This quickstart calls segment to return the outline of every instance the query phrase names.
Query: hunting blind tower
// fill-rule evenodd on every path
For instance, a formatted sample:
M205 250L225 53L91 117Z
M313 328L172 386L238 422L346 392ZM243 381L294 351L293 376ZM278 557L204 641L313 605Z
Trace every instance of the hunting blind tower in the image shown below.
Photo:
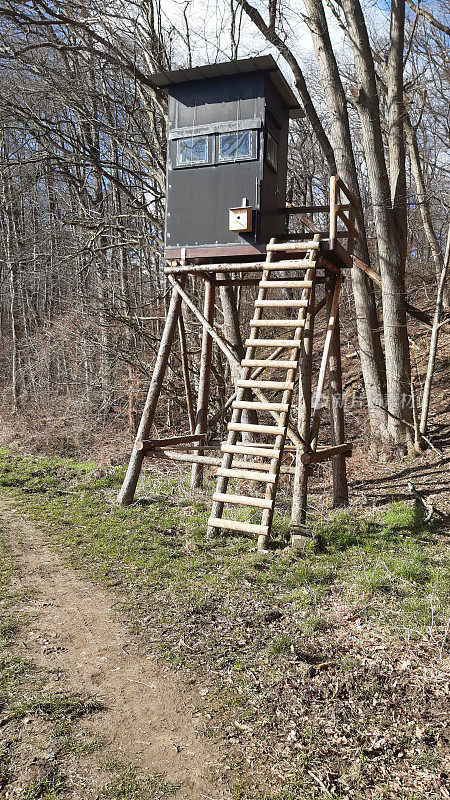
M291 527L292 543L302 545L308 533L306 526L308 478L317 463L332 459L334 505L346 504L348 497L345 458L352 452L344 437L338 304L344 269L352 267L352 251L357 233L354 221L359 204L337 175L330 177L330 200L326 205L286 206L287 157L289 118L302 116L297 100L271 55L157 74L152 81L168 95L165 273L172 292L152 379L128 468L117 502L125 505L132 501L144 458L154 456L192 463L192 487L201 486L204 465L219 467L208 530L228 529L256 535L260 551L268 547L279 478L285 475L293 482ZM156 439L149 438L177 327L189 429L185 435ZM216 289L224 287L232 293L233 303L243 303L244 286L256 290L245 348L232 347L215 324ZM236 379L230 397L214 415L208 413L213 342L226 355ZM195 409L193 398L190 364L183 313L187 309L204 327ZM330 425L329 441L323 446L318 443L327 376ZM313 379L313 339L322 341L321 361L315 385ZM231 409L224 443L213 440L218 425ZM188 292L187 277L191 286L203 287L203 311ZM289 219L295 220L295 234L288 231ZM316 319L324 308L325 325Z
M289 117L299 113L299 104L271 56L178 71L154 77L155 83L168 92L168 136L165 258L225 257L261 254L271 237L285 232L284 219L278 212L285 207Z

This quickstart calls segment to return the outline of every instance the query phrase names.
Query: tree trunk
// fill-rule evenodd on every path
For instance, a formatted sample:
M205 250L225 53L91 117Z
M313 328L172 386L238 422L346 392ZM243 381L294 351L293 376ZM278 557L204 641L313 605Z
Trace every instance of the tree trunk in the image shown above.
M345 432L342 379L340 332L339 309L336 313L336 320L331 341L328 367L329 379L329 399L331 430L331 445L343 444L345 440ZM348 505L348 488L346 464L346 457L343 453L332 457L333 495L333 508L340 507ZM326 297L327 301L326 305L328 313L331 313L331 303L332 295L327 292Z
M391 0L390 34L387 64L388 139L389 177L391 192L391 200L396 230L396 237L401 247L401 262L404 269L406 259L406 222L407 218L406 201L406 181L405 148L403 122L404 114L403 89L403 62L405 15L405 0Z
M20 385L19 380L19 351L18 346L20 333L17 310L17 291L18 281L17 274L19 254L19 243L17 233L17 216L11 179L6 145L2 134L0 134L0 195L2 207L2 221L3 243L5 254L6 268L9 273L9 287L10 291L9 306L11 341L11 385L12 413L16 414L19 408Z
M112 356L113 350L111 338L109 311L109 298L108 287L109 281L107 255L108 247L108 239L105 233L101 232L93 245L97 285L97 315L100 332L100 351L99 355L100 365L101 406L104 414L108 412L111 404L113 384L112 375ZM89 68L87 72L89 118L83 125L91 167L92 195L90 202L91 221L97 224L98 230L102 231L106 208L101 166L100 127L98 119L98 99L99 91L96 78L97 74L93 43L89 37Z
M198 393L195 433L200 435L206 433L207 427L212 355L212 338L205 328L202 329L202 344ZM215 303L215 277L205 283L204 316L212 326L214 322ZM203 486L203 465L199 463L194 463L191 472L191 488L195 489ZM196 452L199 456L204 454L200 446Z
M239 363L245 357L245 349L241 335L239 311L237 305L235 291L232 284L219 286L220 297L223 315L223 324L222 328L224 337L232 349ZM242 421L251 424L257 424L257 412L249 410L242 410ZM239 365L230 362L230 367L235 388L237 380L241 377L241 371ZM242 436L243 441L253 441L253 435L243 431ZM251 390L247 389L244 393L244 400L252 400ZM217 279L226 280L228 276L224 273L219 273Z
M129 278L129 268L127 250L122 228L122 200L119 185L119 154L115 140L111 137L111 155L115 179L112 183L112 196L115 216L117 221L116 242L118 255L119 281L121 297L121 315L125 320L125 336L124 347L127 359L128 429L135 435L138 426L137 393L138 382L131 360L133 351L135 347L135 335L133 330Z
M341 0L353 49L357 85L354 94L360 119L365 157L370 186L378 248L382 286L383 319L385 342L388 418L388 432L393 446L413 448L411 429L412 417L410 398L410 359L405 306L404 253L403 233L399 229L391 203L391 193L384 152L375 66L362 10L358 0ZM396 180L394 171L394 185Z
M360 194L347 107L347 101L339 72L330 37L325 13L321 0L305 0L308 18L317 60L330 116L330 133L336 161L337 170L344 182L360 202ZM360 358L370 418L372 434L381 440L385 435L387 423L387 416L383 407L386 378L376 305L372 282L357 269L351 271L352 286L355 305ZM361 204L356 214L356 219L359 235L356 248L357 255L368 265L370 258L367 243L364 219Z

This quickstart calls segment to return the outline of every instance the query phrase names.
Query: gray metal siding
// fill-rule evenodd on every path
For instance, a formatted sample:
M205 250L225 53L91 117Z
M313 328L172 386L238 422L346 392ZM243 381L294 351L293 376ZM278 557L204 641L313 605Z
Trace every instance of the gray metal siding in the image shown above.
M167 198L166 247L174 247L252 242L256 240L253 234L236 234L228 230L228 208L240 206L243 197L247 198L249 204L255 209L257 205L257 181L261 176L259 159L251 161L231 163L195 168L178 169L170 171Z
M261 116L264 106L264 77L256 74L215 79L203 82L176 86L172 87L170 93L172 100L169 118L169 128L191 128L196 125L202 125L224 121L232 121L238 118L247 119Z

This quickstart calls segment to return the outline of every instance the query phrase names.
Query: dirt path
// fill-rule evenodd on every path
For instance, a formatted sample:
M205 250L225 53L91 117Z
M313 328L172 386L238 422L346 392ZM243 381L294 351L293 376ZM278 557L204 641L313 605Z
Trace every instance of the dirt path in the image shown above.
M221 744L200 739L195 733L205 725L197 710L202 704L202 697L184 686L179 676L171 670L160 668L150 656L141 654L114 608L117 597L83 580L62 564L58 556L49 549L42 534L31 524L25 520L8 504L2 503L0 507L0 521L11 536L12 545L18 559L23 586L33 590L33 597L26 609L36 617L32 629L26 634L25 643L28 655L40 666L53 673L55 690L61 686L74 692L85 692L104 702L107 710L94 715L91 724L116 754L137 764L144 773L156 771L166 773L167 779L181 787L175 796L179 800L226 800L229 796L215 777L220 768L217 756Z

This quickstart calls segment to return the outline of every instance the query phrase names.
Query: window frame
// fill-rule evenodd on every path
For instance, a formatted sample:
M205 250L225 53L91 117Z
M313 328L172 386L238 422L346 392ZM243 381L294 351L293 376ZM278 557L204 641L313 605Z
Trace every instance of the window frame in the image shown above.
M254 160L257 158L256 149L256 136L257 132L253 129L246 129L238 131L229 131L219 132L217 136L216 153L215 164L226 164L237 163L244 161ZM221 157L221 136L238 136L243 134L247 134L249 138L249 154L244 156L240 156L233 158L225 158Z
M211 146L210 142L211 136L207 134L199 134L197 135L192 135L179 138L175 140L176 149L175 156L175 168L187 168L211 165ZM186 162L179 161L180 144L187 141L191 142L195 139L202 139L206 140L205 157L203 160L197 160Z
M265 161L275 174L278 172L278 164L279 146L279 142L276 137L268 127L266 127L265 157ZM276 161L275 166L272 162L269 157L269 143L272 139L276 148Z

